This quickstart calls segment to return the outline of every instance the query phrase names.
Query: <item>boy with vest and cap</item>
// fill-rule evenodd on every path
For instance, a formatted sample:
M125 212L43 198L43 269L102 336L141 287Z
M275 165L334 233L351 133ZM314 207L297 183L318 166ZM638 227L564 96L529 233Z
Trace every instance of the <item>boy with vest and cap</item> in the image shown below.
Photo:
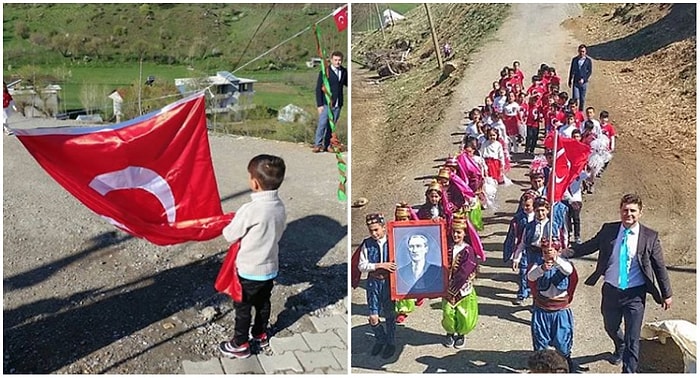
M390 296L390 286L389 274L396 270L396 264L389 261L385 219L383 215L378 213L374 213L366 215L366 222L370 235L361 242L358 267L360 272L367 273L367 303L369 311L369 322L376 339L375 344L371 350L371 355L376 356L383 351L382 358L390 358L395 352L395 333L396 327L394 305ZM379 313L384 315L385 325L380 324Z
M443 345L447 347L464 348L465 344L464 336L473 330L477 324L478 314L478 306L476 293L473 286L473 282L477 272L478 260L476 251L470 244L470 239L468 235L468 221L465 213L455 213L452 225L452 244L448 254L449 268L448 290L442 302L443 319L441 324L447 333Z
M533 310L531 324L531 331L534 351L538 351L553 347L567 359L570 373L574 371L574 366L571 357L571 351L573 343L573 316L570 306L578 280L578 276L572 264L559 254L563 245L556 239L543 239L541 243L542 257L529 268L527 276L530 287L533 294Z
M530 289L527 282L527 269L529 265L541 262L542 256L541 242L550 238L550 230L551 228L552 239L559 241L560 245L567 245L568 232L566 231L565 227L550 220L549 216L550 208L549 202L544 197L537 197L533 204L535 216L534 220L526 224L520 242L516 248L513 257L513 264L519 266L519 289L517 294L517 298L514 304L518 305L522 305L525 299L530 296Z
M424 303L424 299L402 299L395 302L396 322L398 324L404 323L409 313L413 312L416 306L420 306ZM401 202L396 204L395 213L395 221L402 222L419 219L418 215L410 207L406 202Z

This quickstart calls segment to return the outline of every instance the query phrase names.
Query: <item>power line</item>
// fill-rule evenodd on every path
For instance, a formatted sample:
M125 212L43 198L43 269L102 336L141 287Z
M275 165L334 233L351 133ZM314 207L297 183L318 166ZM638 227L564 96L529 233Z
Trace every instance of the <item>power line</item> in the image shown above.
M242 66L235 69L233 72L234 73L240 70L250 64L260 59L281 46L291 40L297 37L307 31L311 29L312 25L309 25L304 29L290 37L281 42L253 59ZM333 14L331 13L316 21L315 25L333 16Z
M275 7L275 3L273 3L267 13L263 19L259 24L254 33L250 39L243 52L234 66L234 69L237 68L243 57L247 51L250 45L255 38L255 37L269 15L274 8Z

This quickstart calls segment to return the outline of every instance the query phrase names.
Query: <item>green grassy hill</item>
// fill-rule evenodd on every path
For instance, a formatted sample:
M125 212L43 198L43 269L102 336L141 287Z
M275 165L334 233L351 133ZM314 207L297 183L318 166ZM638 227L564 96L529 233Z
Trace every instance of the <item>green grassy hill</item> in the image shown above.
M241 64L256 56L336 9L341 4L78 4L3 4L3 56L6 63L16 66L27 64L42 65L54 65L60 62L92 62L103 65L113 63L136 62L143 53L147 61L164 64L190 64L205 60L212 65L227 65L231 70L242 57ZM307 33L286 44L267 57L267 61L295 66L315 53L313 34ZM333 19L321 23L326 45L345 46L346 37L337 33ZM254 39L253 35L263 20L266 19ZM251 47L244 51L249 42Z
M105 98L114 89L124 90L132 96L125 102L134 102L139 82L139 59L143 56L143 80L150 75L156 76L156 85L143 94L144 107L154 109L172 100L177 94L174 84L174 78L209 76L223 70L232 72L266 51L310 26L342 5L338 4L3 4L3 79L8 82L22 78L24 83L42 87L49 83L62 85L59 113L71 109L90 108L99 109L105 119L111 118L111 102ZM318 68L307 68L304 62L317 55L314 32L310 29L276 49L268 55L236 72L238 76L257 80L255 100L260 110L249 115L244 125L226 125L225 129L231 132L272 137L279 127L268 111L293 103L304 108L312 114L316 114L314 90ZM329 17L319 24L323 45L328 55L333 50L339 50L347 55L347 32L338 32L333 19ZM287 130L282 139L307 141L313 133L304 126L303 130ZM97 99L86 105L86 97ZM346 124L342 120L339 126L345 130Z

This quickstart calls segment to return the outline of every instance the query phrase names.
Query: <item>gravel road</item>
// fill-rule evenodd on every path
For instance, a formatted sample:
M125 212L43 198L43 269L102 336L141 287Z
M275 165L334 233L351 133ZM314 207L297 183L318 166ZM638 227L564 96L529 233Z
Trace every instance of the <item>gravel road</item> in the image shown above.
M230 299L214 292L213 283L228 246L223 238L160 248L119 231L86 208L56 183L43 171L15 137L3 135L3 255L4 373L180 373L182 360L205 360L218 355L217 343L232 336L233 314ZM308 316L323 316L335 312L336 306L347 294L347 206L336 199L337 175L334 155L326 153L313 155L305 145L225 135L209 135L211 151L224 211L234 211L249 199L246 168L248 160L259 153L271 153L283 157L287 164L287 177L279 192L288 210L288 225L281 242L281 273L273 290L272 330L282 336L313 330ZM69 123L12 116L11 125L18 128L57 126Z

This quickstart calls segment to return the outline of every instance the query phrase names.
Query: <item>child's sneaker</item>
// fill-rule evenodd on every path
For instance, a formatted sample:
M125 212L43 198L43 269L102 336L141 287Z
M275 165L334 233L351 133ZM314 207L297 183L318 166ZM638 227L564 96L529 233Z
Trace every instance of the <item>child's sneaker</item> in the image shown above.
M425 301L425 298L421 298L416 300L416 306L419 307L423 305Z
M447 333L444 338L443 343L444 346L448 348L453 347L455 342L453 334Z
M262 349L269 347L269 340L268 336L266 332L265 332L260 335L256 336L253 337L253 340L258 343L259 347Z
M457 335L454 339L454 347L458 349L463 349L465 346L465 340L464 335Z
M234 342L221 342L219 345L219 349L223 355L229 358L236 358L243 359L247 358L251 356L249 345L247 342L240 346L236 346Z

